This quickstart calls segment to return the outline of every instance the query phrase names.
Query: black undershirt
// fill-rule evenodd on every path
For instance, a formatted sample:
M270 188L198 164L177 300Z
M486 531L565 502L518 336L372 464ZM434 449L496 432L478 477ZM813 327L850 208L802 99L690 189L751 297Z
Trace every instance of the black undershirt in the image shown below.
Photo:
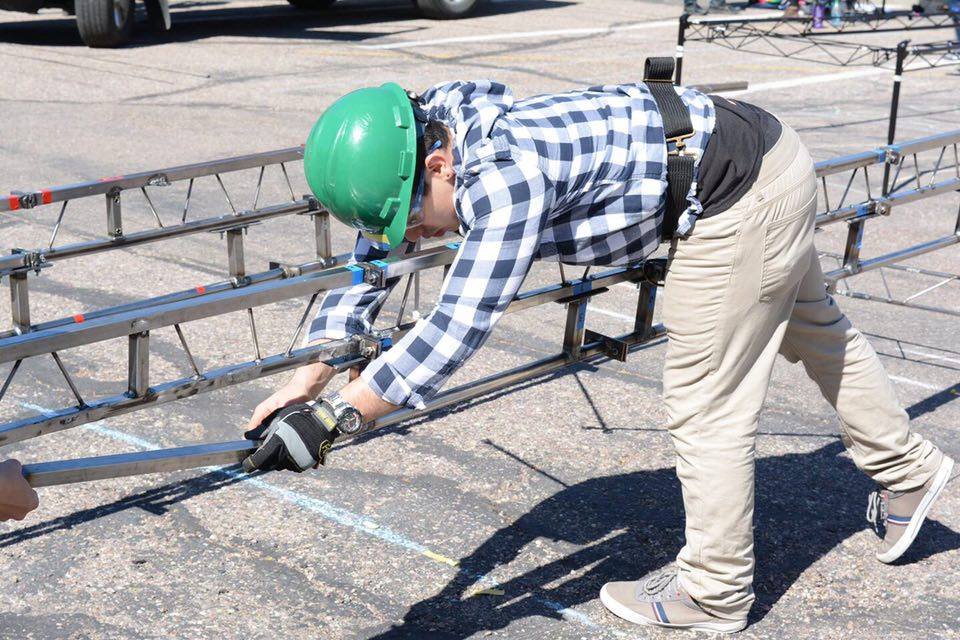
M700 163L698 182L698 197L704 209L701 217L705 218L721 213L735 204L752 186L758 175L763 157L774 145L780 137L782 126L775 117L756 106L711 95L716 115L715 126Z

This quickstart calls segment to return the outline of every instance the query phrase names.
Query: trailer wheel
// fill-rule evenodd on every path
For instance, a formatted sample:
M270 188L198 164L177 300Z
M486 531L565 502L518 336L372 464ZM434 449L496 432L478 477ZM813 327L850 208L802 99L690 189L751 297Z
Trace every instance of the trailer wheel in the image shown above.
M329 8L337 0L287 0L291 5L298 9L311 11L316 10L321 10Z
M88 47L105 48L121 46L130 40L134 26L134 0L75 0L75 6L77 26L82 40Z
M465 17L471 13L480 0L415 0L416 4L420 11L424 16L436 19L456 19Z

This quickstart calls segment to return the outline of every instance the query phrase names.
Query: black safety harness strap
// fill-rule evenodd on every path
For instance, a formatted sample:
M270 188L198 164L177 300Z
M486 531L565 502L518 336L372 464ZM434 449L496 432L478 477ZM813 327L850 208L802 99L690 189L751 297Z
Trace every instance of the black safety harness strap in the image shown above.
M645 59L644 82L653 96L663 120L665 138L668 147L667 170L667 197L661 231L661 237L664 242L670 241L675 234L679 218L688 205L686 198L694 178L695 155L686 151L686 140L694 135L693 127L689 111L674 89L674 59L670 57L653 57Z

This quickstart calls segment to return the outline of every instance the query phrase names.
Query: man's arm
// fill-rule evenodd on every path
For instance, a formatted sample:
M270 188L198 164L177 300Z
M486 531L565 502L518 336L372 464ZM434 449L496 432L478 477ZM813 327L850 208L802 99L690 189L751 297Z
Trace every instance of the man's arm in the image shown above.
M485 341L500 317L515 297L539 248L540 237L553 202L553 188L536 165L518 165L511 160L487 163L468 177L458 201L463 220L471 226L460 246L434 310L411 329L396 345L372 362L359 377L341 390L340 397L359 411L364 421L374 420L401 406L420 408ZM323 462L338 433L339 420L349 415L349 408L338 415L338 399L317 406L295 405L282 409L271 423L245 435L261 444L243 463L246 471L280 469L303 471Z
M368 333L373 329L373 324L386 298L399 279L387 280L385 288L377 289L366 283L329 291L324 297L308 332L306 343L312 345L357 334ZM336 373L334 369L322 362L298 367L291 380L256 407L247 425L247 430L254 429L268 416L276 410L295 403L313 400L319 395ZM350 263L365 262L386 258L388 250L381 248L359 234ZM400 250L408 253L413 247L412 243L404 243Z
M539 239L553 201L552 187L535 165L502 161L486 164L463 188L459 206L464 219L472 222L453 263L436 307L394 346L370 364L358 378L341 390L341 396L359 410L366 421L375 419L401 406L421 408L462 364L479 349L519 290L539 247Z
M400 278L391 278L385 283L385 287L378 289L367 283L363 283L329 291L322 300L316 315L310 326L307 338L307 343L315 343L321 340L341 339L349 336L370 333L373 329L373 324L391 290L398 282ZM362 234L358 234L353 254L349 263L367 262L383 259L389 255L389 251L367 240ZM405 253L412 252L414 244L405 241L394 253Z
M0 521L5 521L9 519L22 520L28 513L37 508L39 503L37 493L27 482L23 476L21 464L16 460L11 460L0 461Z

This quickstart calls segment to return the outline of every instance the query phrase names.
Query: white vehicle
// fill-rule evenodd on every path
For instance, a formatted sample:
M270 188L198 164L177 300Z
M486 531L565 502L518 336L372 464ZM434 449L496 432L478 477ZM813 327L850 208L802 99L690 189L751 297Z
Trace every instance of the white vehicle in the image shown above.
M134 12L136 0L0 0L0 10L36 13L42 8L60 8L76 17L78 29L83 42L90 47L107 48L121 46L130 41L134 30ZM412 0L423 16L438 19L454 19L468 16L481 0ZM168 0L141 0L144 4L153 27L160 30L170 30L171 20ZM337 0L286 0L297 9L316 11L330 7Z

